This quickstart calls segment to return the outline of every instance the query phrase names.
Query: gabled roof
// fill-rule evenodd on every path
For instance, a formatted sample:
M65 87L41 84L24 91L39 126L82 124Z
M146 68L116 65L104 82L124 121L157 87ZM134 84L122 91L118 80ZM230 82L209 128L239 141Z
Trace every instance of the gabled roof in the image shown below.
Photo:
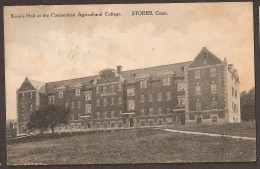
M194 59L190 65L189 67L191 68L205 66L210 65L221 64L222 62L218 57L211 52L205 47L203 47L203 48L199 53Z
M66 80L51 82L47 83L47 93L52 93L56 92L56 89L61 86L66 86L71 87L73 84L78 83L82 84L83 85L87 88L93 87L92 86L91 82L95 80L98 76L96 75L97 76L92 76L79 78Z
M45 84L46 83L38 81L27 78L29 82L33 85L34 88L39 90L40 93L46 93L46 89Z

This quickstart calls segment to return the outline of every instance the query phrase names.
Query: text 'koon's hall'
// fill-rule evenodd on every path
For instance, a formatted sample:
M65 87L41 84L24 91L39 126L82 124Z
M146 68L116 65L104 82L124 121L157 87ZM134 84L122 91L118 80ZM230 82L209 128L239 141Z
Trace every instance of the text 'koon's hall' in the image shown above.
M133 70L123 71L121 66L117 66L117 69L105 69L100 71L98 75L68 80L45 83L39 82L26 78L19 89L17 89L17 104L18 134L26 132L26 124L30 114L38 108L47 104L61 104L71 109L69 125L65 127L70 129L77 128L86 129L109 128L126 128L148 126L175 125L177 124L182 125L189 123L217 123L240 122L240 107L239 76L237 71L232 64L228 64L226 59L221 60L204 47L193 61Z

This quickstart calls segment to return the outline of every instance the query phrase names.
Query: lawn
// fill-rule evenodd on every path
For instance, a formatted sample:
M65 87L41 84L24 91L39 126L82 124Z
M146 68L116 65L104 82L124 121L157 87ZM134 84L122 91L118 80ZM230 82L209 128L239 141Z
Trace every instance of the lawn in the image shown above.
M220 137L199 136L195 135L172 133L161 129L148 128L144 129L123 130L110 133L99 133L83 134L33 142L9 144L7 147L8 159L8 165L23 164L94 164L129 163L167 163L190 162L222 162L255 161L256 157L256 142L251 140L245 140ZM242 133L244 133L244 129L233 126L234 130L236 129ZM251 136L255 135L255 130L249 130L252 133L246 136ZM198 126L194 126L199 129L206 127ZM216 132L221 129L210 129ZM214 128L220 128L222 127L216 126ZM244 124L243 126L248 126Z

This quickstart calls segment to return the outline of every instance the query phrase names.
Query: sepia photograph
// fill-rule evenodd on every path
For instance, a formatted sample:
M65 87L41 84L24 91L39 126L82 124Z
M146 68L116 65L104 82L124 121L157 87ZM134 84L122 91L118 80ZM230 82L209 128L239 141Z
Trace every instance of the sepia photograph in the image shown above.
M6 87L6 131L7 165L56 165L79 164L125 164L170 163L229 162L256 162L255 84L253 2L216 2L214 3L170 3L66 5L4 6L5 83Z

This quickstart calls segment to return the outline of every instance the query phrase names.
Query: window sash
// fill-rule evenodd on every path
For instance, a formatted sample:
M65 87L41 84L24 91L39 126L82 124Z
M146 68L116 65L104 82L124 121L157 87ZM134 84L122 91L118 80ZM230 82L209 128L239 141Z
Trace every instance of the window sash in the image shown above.
M195 79L200 79L200 70L195 70Z
M196 110L199 111L201 110L201 102L196 102Z

